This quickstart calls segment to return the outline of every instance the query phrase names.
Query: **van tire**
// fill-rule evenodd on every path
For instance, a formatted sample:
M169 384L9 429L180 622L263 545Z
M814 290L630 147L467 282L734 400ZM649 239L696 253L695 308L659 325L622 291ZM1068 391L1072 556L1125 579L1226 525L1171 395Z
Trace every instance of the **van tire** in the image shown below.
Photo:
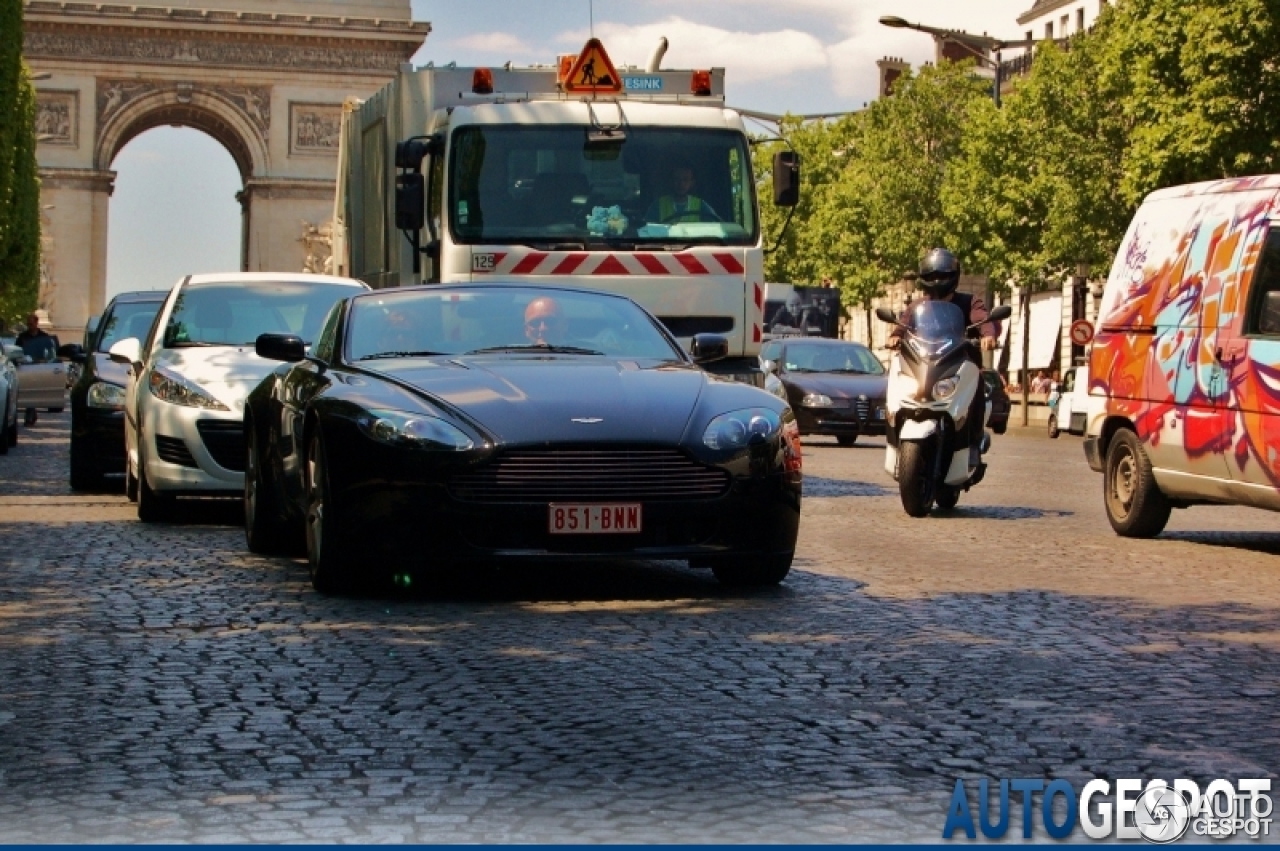
M1104 504L1109 521L1118 536L1134 538L1150 538L1160 534L1168 522L1172 508L1170 501L1160 490L1155 480L1149 459L1137 435L1131 429L1120 429L1113 437L1108 448L1104 470Z
M1048 438L1055 439L1059 437L1060 431L1058 425L1056 414L1050 414L1047 422Z

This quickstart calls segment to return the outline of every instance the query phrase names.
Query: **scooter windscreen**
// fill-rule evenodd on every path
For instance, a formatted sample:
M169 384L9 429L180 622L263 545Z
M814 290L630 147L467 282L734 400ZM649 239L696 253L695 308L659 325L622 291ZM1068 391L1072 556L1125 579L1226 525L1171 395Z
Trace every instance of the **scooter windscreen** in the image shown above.
M906 336L909 347L922 358L937 359L966 343L966 333L965 316L958 306L950 302L933 300L921 302L912 309L906 320L905 325L908 332Z

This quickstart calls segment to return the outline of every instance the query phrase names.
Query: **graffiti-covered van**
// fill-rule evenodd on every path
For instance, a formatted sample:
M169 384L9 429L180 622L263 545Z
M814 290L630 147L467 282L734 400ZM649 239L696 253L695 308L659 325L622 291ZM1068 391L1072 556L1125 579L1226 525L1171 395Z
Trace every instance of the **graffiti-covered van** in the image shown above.
M1134 537L1156 536L1164 528L1172 509L1207 503L1245 504L1280 511L1280 174L1209 182L1161 190L1148 197L1134 217L1110 272L1098 317L1098 330L1091 352L1086 454L1092 469L1105 475L1104 501L1108 517L1117 534Z

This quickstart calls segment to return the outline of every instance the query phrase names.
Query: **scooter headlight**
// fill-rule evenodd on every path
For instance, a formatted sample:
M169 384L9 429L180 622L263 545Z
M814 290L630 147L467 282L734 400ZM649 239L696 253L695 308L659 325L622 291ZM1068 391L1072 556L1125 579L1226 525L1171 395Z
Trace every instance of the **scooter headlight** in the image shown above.
M803 407L814 408L827 408L832 407L832 400L828 395L817 393L809 393L804 396L801 403Z
M942 378L934 384L933 391L934 398L945 399L952 397L958 388L958 380L954 377Z

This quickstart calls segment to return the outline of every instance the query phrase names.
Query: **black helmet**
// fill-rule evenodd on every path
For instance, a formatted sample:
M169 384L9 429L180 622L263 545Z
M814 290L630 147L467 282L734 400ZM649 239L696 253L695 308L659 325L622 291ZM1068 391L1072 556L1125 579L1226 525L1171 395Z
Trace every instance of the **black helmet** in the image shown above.
M959 283L961 272L961 265L953 253L943 248L934 248L921 261L918 279L919 286L933 298L944 298L955 291Z

